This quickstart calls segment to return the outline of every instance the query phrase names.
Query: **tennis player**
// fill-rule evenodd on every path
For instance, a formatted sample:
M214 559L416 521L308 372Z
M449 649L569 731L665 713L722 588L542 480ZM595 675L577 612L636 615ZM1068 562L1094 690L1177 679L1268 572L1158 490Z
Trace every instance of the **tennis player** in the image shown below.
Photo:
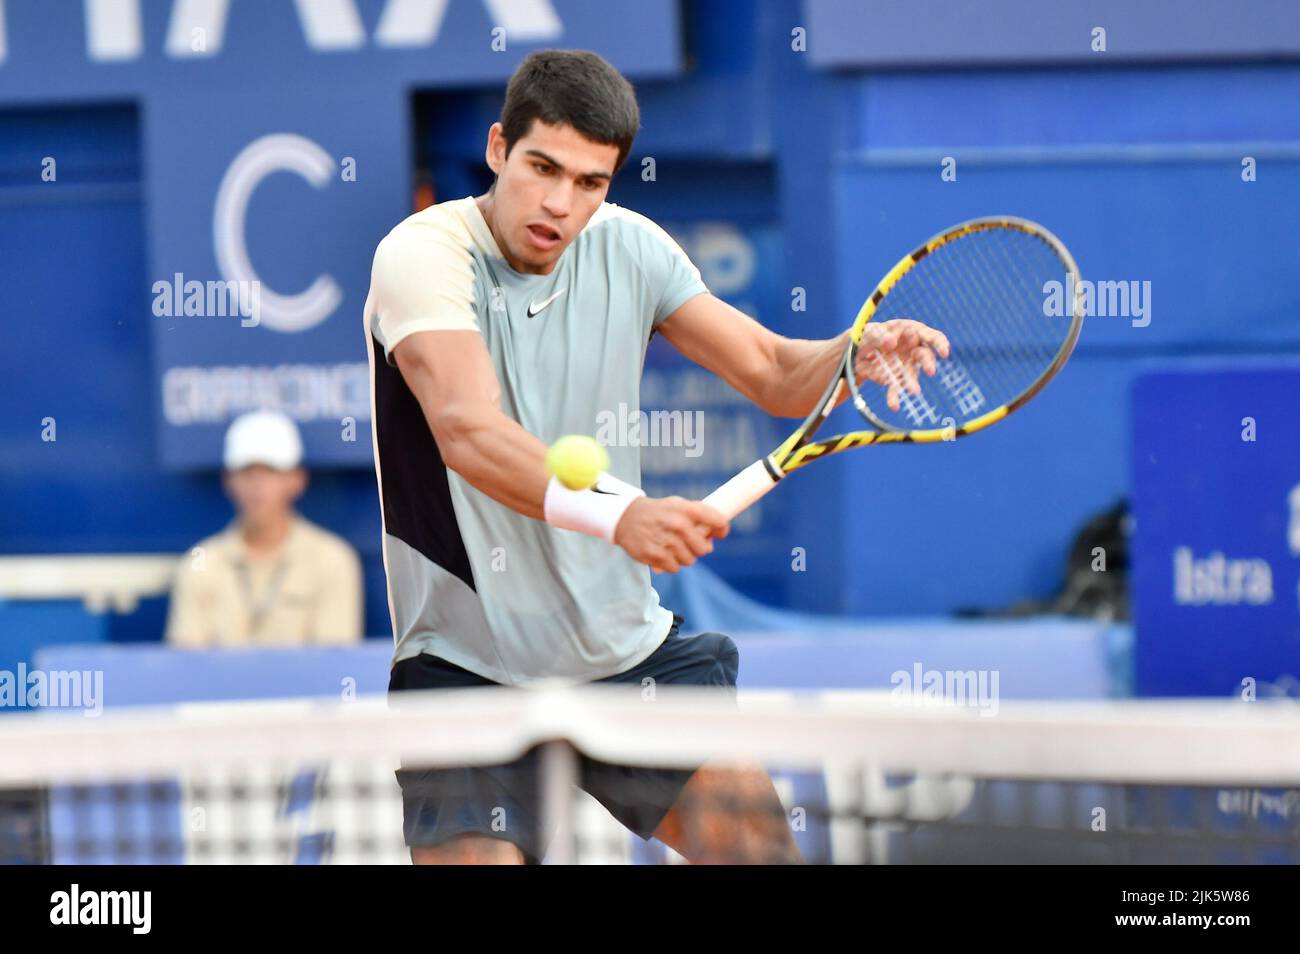
M684 638L681 618L660 604L648 571L675 572L707 554L729 525L712 507L678 497L654 499L641 493L638 447L609 447L610 471L594 490L570 491L547 474L547 444L566 434L593 434L601 410L639 407L639 382L649 339L655 332L773 415L800 417L811 412L847 341L783 339L709 293L688 257L658 225L605 199L611 180L627 158L640 122L632 85L593 52L551 50L528 56L509 82L501 119L489 128L485 160L497 178L487 194L436 204L400 222L377 246L364 314L371 366L375 456L384 528L383 547L396 645L389 691L535 683L540 680L712 686L733 694L739 655L731 638L715 632ZM582 785L638 836L654 836L696 862L796 862L801 859L773 784L762 770L661 771L607 765L583 758ZM539 831L536 764L532 755L508 766L402 773L406 839L416 863L537 863L546 849ZM891 405L920 372L933 374L936 332L902 320L873 330L875 346L898 355L908 379L891 383Z

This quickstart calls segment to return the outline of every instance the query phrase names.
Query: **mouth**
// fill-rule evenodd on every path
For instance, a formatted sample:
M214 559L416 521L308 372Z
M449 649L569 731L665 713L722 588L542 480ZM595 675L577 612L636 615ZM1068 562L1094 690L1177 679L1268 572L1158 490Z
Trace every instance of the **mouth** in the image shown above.
M530 244L541 251L548 251L559 245L563 237L558 230L548 225L540 223L534 223L526 226Z

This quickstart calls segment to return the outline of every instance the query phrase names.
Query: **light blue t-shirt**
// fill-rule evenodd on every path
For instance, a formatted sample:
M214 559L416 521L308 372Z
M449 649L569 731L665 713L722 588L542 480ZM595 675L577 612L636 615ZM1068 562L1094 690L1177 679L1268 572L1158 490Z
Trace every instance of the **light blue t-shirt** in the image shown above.
M547 444L566 434L597 434L603 415L640 412L639 385L652 329L692 297L707 291L696 268L667 233L644 216L605 202L547 275L520 274L505 262L474 197L441 203L408 217L378 245L364 314L371 359L375 457L384 521L383 548L396 645L394 662L426 652L503 684L518 685L542 679L594 680L627 670L649 656L663 640L673 620L650 585L650 571L616 546L521 515L482 493L445 465L418 404L393 363L392 349L416 331L475 330L482 335L501 387L501 410ZM611 475L640 486L639 447L610 445Z

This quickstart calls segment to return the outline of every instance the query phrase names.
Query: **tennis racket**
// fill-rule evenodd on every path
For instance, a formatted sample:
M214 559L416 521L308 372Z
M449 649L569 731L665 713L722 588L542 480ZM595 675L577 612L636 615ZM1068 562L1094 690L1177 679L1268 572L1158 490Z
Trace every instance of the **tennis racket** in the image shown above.
M930 443L951 440L981 431L1008 417L1041 391L1065 364L1077 341L1083 317L1079 270L1065 245L1044 227L1023 219L1003 216L971 220L941 232L903 258L882 279L855 317L843 359L812 414L778 448L742 471L703 500L731 519L750 506L794 470L840 451L877 444ZM950 343L949 357L937 361L935 376L917 375L921 393L909 393L899 357L870 348L860 355L868 322L910 317L944 333ZM846 390L868 428L818 440L814 436ZM886 396L891 383L901 391L897 409L890 408ZM1056 282L1057 307L1052 307L1050 282ZM868 380L857 378L865 367Z

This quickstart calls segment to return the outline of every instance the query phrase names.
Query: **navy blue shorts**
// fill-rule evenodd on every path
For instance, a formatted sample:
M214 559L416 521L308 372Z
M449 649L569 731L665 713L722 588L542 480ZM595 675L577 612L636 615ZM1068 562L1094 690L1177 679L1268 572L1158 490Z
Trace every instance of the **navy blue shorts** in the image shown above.
M433 847L461 835L472 834L503 839L519 846L528 863L537 864L545 852L539 817L539 751L533 748L517 761L505 765L426 770L404 768L396 773L404 801L404 838L410 847ZM629 829L648 840L674 803L694 771L614 765L601 762L580 754L580 785ZM638 684L648 678L661 685L718 686L734 697L738 668L738 648L728 636L712 632L684 638L678 631L683 618L676 614L666 639L646 660L629 670L597 682ZM389 692L491 686L497 684L434 656L425 654L398 662L391 672Z

